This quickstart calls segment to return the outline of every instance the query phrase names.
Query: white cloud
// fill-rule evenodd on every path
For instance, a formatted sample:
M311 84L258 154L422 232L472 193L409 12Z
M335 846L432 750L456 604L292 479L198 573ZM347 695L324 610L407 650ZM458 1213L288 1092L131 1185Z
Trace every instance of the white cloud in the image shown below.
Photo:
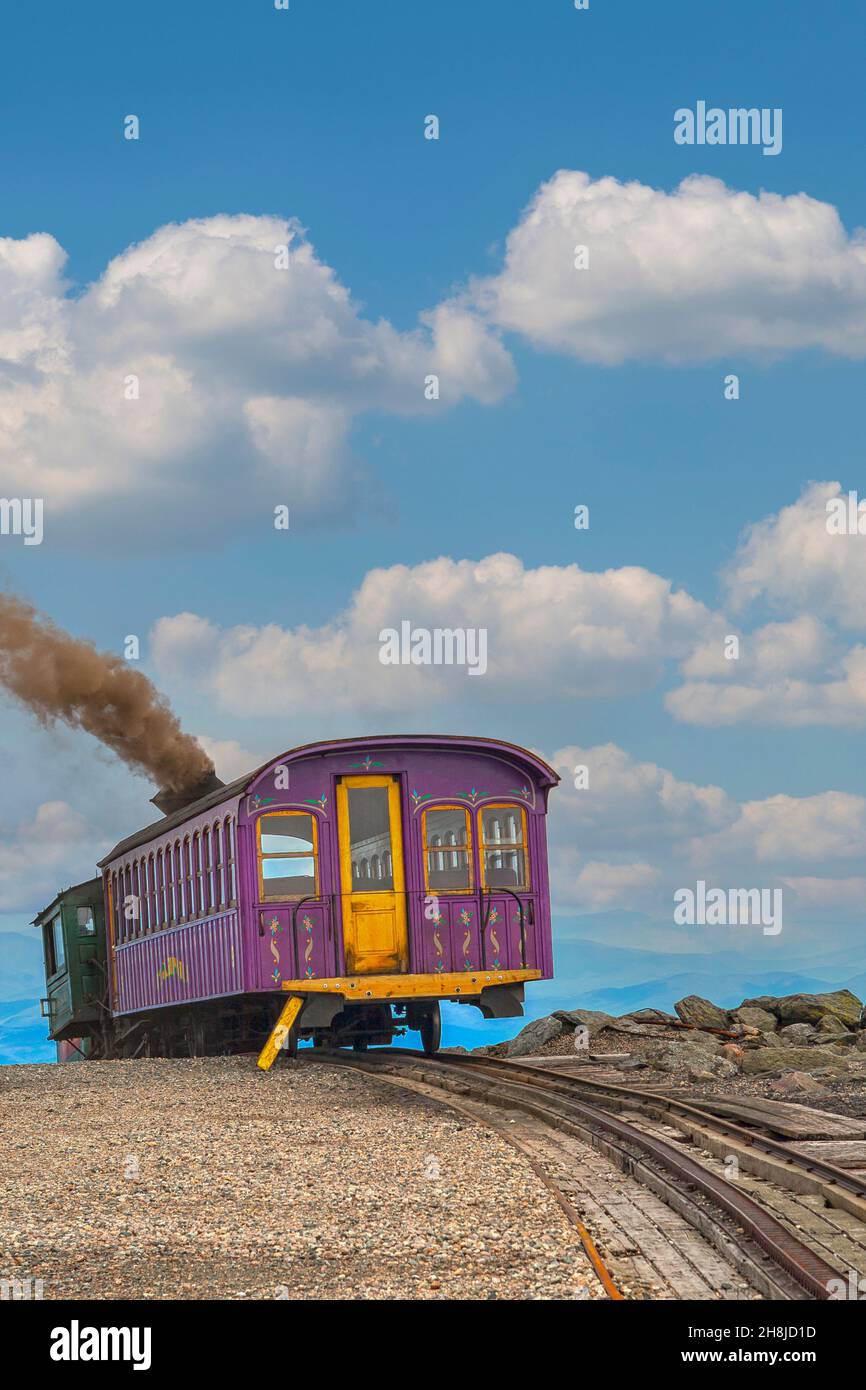
M749 527L726 572L726 585L733 608L738 611L759 599L785 611L818 613L847 630L866 631L866 535L836 535L827 531L827 503L830 498L847 497L838 481L809 483L795 503Z
M761 864L806 866L842 859L866 859L866 798L836 791L801 797L778 795L742 804L736 821L716 833L696 838L691 846L696 860L710 857L717 861L748 856Z
M739 659L726 660L720 620L682 663L683 684L666 696L666 706L676 719L692 724L722 726L747 722L770 725L859 727L866 721L866 644L847 645L847 631L866 631L866 535L828 533L826 503L832 498L848 499L837 481L807 484L797 501L748 528L723 576L732 611L743 613L749 606L792 613L793 617L740 633Z
M666 661L687 655L710 619L704 606L662 578L636 566L593 574L575 565L526 569L514 555L498 554L476 561L441 558L415 565L369 571L344 613L320 628L241 625L225 630L192 613L163 618L155 625L150 649L162 678L185 679L216 696L221 707L235 713L289 713L300 701L374 713L429 707L455 691L475 700L572 698L624 693L649 688L658 681ZM399 627L404 619L416 627L487 628L487 674L471 680L465 668L444 666L383 666L379 660L381 630Z
M849 914L861 920L864 899L866 895L866 878L856 876L837 879L830 879L812 876L788 876L783 879L784 886L796 894L798 910L802 913L829 914Z
M866 646L856 646L840 657L826 679L818 681L789 678L775 678L756 673L752 683L738 682L687 681L665 697L666 709L681 722L707 726L728 726L746 722L760 725L857 727L866 722Z
M587 851L603 850L609 853L613 847L654 846L728 825L736 818L738 807L721 788L680 781L670 771L650 762L639 762L617 745L609 743L592 747L569 746L554 752L551 762L563 780L556 794L557 819L565 834ZM575 787L576 768L586 768L587 787Z
M580 862L575 854L566 849L557 848L552 855L552 871L558 894L557 901L565 908L589 913L613 909L624 910L650 909L656 905L662 874L658 868L640 861L622 862L608 862L597 860Z
M6 828L0 847L0 913L34 909L34 901L46 905L63 886L93 876L95 857L87 857L92 850L94 837L86 817L61 799L39 804L31 820Z
M708 176L689 176L671 194L636 182L623 183L609 176L594 180L584 172L561 170L540 188L508 239L502 273L475 283L472 299L497 325L523 334L538 346L572 354L585 361L614 364L634 358L678 362L721 358L731 353L776 355L807 347L853 357L866 354L866 239L859 229L849 237L834 207L803 194L741 193ZM589 247L589 269L575 269L575 246Z
M852 886L856 880L838 869L866 860L866 798L832 790L810 796L776 795L739 804L720 787L684 782L653 762L640 762L614 743L585 748L573 746L556 751L550 760L564 780L551 796L548 821L553 899L559 911L639 910L673 922L673 890L693 884L699 879L721 888L756 887L791 889L791 921L806 922L812 909L845 914L858 906ZM589 786L580 790L573 785L575 766L589 768Z
M255 754L243 747L238 741L231 739L217 739L202 735L197 735L196 740L213 761L217 775L226 783L251 772L267 760L269 753Z
M264 526L277 503L289 504L298 525L349 516L375 488L365 481L348 445L351 423L363 410L437 411L464 398L494 402L513 385L512 361L500 343L465 306L447 302L427 313L414 331L400 333L387 321L366 319L332 269L320 261L297 223L273 217L219 216L164 227L112 260L99 280L75 299L62 281L64 251L46 234L0 241L0 458L7 492L45 497L49 517L70 513L99 522L120 499L134 504L136 521L158 518L162 539L223 529L256 516ZM441 400L434 405L423 398L426 375L440 375ZM289 269L275 269L275 247L289 246ZM140 399L125 399L126 377L138 376Z

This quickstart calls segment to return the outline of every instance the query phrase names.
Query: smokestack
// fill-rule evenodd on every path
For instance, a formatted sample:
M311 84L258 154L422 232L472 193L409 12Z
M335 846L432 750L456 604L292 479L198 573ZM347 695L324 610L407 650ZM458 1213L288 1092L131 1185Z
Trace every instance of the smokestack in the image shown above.
M0 685L20 700L44 726L59 720L90 733L115 752L134 772L148 776L168 793L192 797L202 794L196 789L214 775L213 763L195 739L183 732L167 701L144 674L115 654L98 652L92 643L72 637L27 603L7 594L0 594Z
M186 791L174 792L168 789L163 789L150 800L165 816L169 816L195 801L223 787L225 783L212 771L195 786L190 788Z

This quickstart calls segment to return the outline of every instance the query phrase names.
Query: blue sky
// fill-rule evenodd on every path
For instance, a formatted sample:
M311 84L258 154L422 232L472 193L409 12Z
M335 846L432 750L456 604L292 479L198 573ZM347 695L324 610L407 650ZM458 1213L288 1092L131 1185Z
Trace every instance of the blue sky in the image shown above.
M26 244L0 325L20 335L11 350L0 341L0 420L17 420L33 379L44 389L26 431L1 458L4 494L43 488L47 538L39 548L0 538L0 577L69 629L117 652L128 632L142 635L144 663L194 732L214 744L224 776L295 741L386 728L495 732L547 753L616 747L585 759L599 770L594 799L581 803L566 784L553 827L561 921L618 911L645 914L647 939L673 950L665 915L671 887L704 873L727 884L792 884L790 927L800 947L856 938L866 827L860 746L866 703L856 679L827 699L864 627L849 596L864 592L864 549L810 549L824 500L803 492L813 480L864 490L861 413L865 313L859 228L866 224L861 165L863 21L851 3L589 4L441 0L434 6L292 0L287 13L262 0L199 6L89 4L84 10L52 1L8 16L0 65L1 237ZM18 930L59 881L82 879L115 830L147 818L149 790L75 734L43 732L7 707L1 735L9 772L0 796L2 923ZM387 614L449 624L477 611L503 659L487 679L378 693L368 671L374 613L364 577L381 567L416 608ZM296 264L286 306L253 308L234 223L225 260L212 260L202 233L159 230L241 214L259 252L288 218L315 261ZM549 571L599 574L639 567L704 608L675 636L665 622L646 638L666 601L647 583L620 624L605 610L612 593L572 585L549 632L531 606L552 604ZM674 110L697 103L783 109L783 151L674 144ZM154 414L129 448L100 392L140 354L146 395L154 355L164 358ZM504 551L541 578L508 590L528 614L525 634L496 586L452 569L418 577L417 567L445 556L452 567ZM748 710L719 722L727 682L697 650L730 630L744 634ZM258 422L278 440L263 468L242 429L257 378L272 397L304 401L304 419ZM592 342L585 334L576 275L546 265L594 227ZM425 315L456 303L461 314L440 403L419 401L424 373L446 359ZM576 172L608 190L606 221L593 223ZM691 210L676 188L694 174L721 180L734 202L713 184ZM633 232L628 188L640 185L655 212ZM331 685L309 678L311 650L341 668ZM293 506L290 534L274 533L267 511L280 500ZM548 239L521 241L534 199ZM767 248L765 191L784 199ZM101 277L122 257L118 308ZM188 265L203 267L204 289L176 288ZM569 605L600 613L591 640ZM145 270L126 253L143 242L157 251ZM590 530L574 531L575 504L590 505ZM121 138L126 114L140 116L141 139ZM726 373L740 375L741 399L723 399ZM429 112L441 120L439 141L422 138ZM50 825L51 854L27 850ZM211 303L226 308L212 335L205 320ZM749 551L744 528L771 519ZM351 298L330 318L334 283ZM571 208L556 223L554 186ZM517 671L521 643L536 679ZM758 639L767 622L795 625ZM303 464L283 463L305 440ZM364 612L345 617L359 589Z

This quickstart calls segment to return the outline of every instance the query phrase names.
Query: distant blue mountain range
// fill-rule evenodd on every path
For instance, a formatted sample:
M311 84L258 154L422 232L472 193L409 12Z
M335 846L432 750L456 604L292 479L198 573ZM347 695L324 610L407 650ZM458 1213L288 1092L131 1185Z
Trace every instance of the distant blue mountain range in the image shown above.
M4 1001L0 1006L0 1065L56 1061L56 1047L48 1041L46 1036L47 1022L39 1016L39 1004L32 999L12 1001Z

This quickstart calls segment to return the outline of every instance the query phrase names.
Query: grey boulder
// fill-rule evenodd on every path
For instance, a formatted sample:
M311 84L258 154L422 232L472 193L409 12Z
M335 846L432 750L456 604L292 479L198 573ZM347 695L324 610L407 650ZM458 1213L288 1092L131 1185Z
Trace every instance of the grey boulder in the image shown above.
M712 1028L727 1029L728 1023L728 1016L726 1012L708 1000L696 995L690 995L677 1002L674 1007L678 1016L682 1022L693 1025L697 1028Z

